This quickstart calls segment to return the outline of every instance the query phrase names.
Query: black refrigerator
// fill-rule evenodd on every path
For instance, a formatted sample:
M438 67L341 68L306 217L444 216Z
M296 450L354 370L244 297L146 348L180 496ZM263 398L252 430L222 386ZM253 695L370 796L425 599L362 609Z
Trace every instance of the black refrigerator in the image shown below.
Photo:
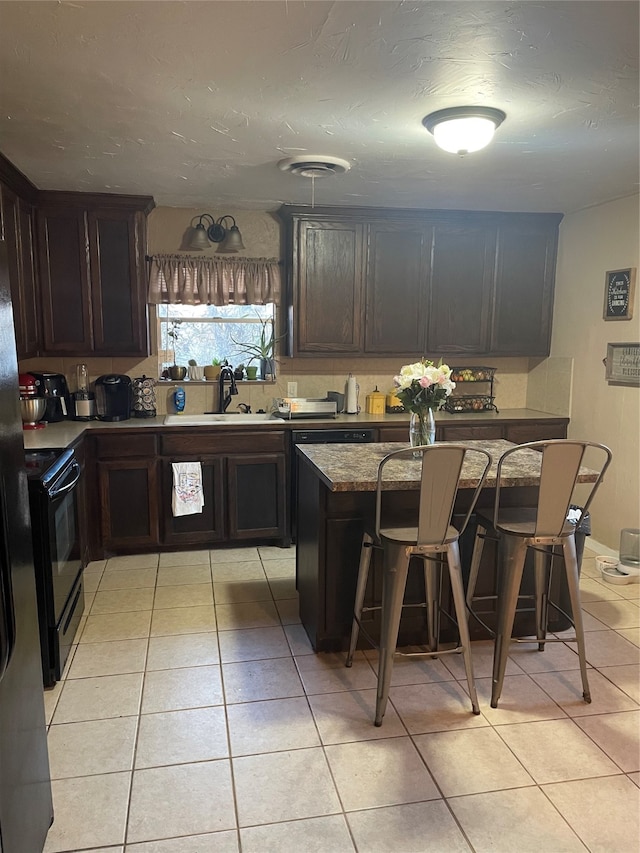
M53 815L47 746L30 518L19 400L18 371L8 272L6 243L0 239L0 853L41 853Z

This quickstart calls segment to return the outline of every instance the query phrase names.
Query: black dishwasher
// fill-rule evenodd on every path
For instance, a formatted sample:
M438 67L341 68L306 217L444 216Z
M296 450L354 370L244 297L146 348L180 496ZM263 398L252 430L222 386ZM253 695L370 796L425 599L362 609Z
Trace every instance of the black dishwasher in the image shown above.
M298 460L296 450L296 446L300 444L323 444L336 443L340 444L353 443L370 443L376 441L376 433L375 429L331 428L327 429L292 430L291 435L292 444L291 453L291 485L290 489L291 503L291 534L294 541L296 536L297 504L297 474Z

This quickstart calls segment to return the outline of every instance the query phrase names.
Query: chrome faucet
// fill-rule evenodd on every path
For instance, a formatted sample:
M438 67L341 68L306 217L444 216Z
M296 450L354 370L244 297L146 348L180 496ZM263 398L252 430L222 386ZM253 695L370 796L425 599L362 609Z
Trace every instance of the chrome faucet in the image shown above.
M231 395L238 395L238 392L232 368L228 366L223 366L220 372L219 381L219 413L225 413L231 401ZM225 393L225 384L228 378L230 385L228 393Z

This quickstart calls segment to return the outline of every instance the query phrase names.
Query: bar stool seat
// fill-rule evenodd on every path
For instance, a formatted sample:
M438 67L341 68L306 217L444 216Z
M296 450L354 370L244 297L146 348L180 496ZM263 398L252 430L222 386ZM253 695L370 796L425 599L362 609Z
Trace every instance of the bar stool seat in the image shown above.
M486 451L453 444L437 444L394 451L382 459L378 468L376 495L375 529L364 533L360 558L350 645L345 666L351 666L361 627L362 612L381 610L381 623L375 725L380 726L386 710L402 611L404 607L423 607L426 611L428 650L409 655L436 657L445 654L459 653L463 655L473 713L480 714L474 682L458 540L469 520L492 460ZM415 465L416 479L420 481L420 494L417 526L392 526L381 523L382 498L386 466ZM454 607L459 641L454 649L439 649L440 617L441 613L439 571L444 563L448 568ZM473 476L478 482L459 529L451 524L463 465L468 457L473 464ZM373 548L383 551L383 580L381 605L363 607ZM419 604L404 604L404 596L411 557L419 557L423 563L425 590L425 601Z
M466 599L468 609L483 624L483 620L474 613L475 590L485 538L497 538L501 546L498 560L497 625L494 635L494 652L491 706L496 708L502 691L509 648L528 548L534 549L534 569L536 621L536 640L518 638L517 642L537 642L541 652L547 642L577 642L584 701L591 702L587 673L575 539L575 530L589 507L611 461L612 453L606 446L592 442L561 439L526 443L506 451L498 461L495 500L492 516L483 511L476 514L477 528ZM501 506L501 495L505 480L509 478L509 468L518 464L518 454L533 452L539 455L540 474L537 505L523 508ZM562 549L572 615L563 612L575 629L575 637L547 639L548 610L550 605L562 609L548 598L554 557L559 556L558 548ZM569 508L573 503L576 485L588 478L593 481L579 486L586 494L580 516L575 522L567 520ZM588 470L582 467L586 452L590 453L590 466Z

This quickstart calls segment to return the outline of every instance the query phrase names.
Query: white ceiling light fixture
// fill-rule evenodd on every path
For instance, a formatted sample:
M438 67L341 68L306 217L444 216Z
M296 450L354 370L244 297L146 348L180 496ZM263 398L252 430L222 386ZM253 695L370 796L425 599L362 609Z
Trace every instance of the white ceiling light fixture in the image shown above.
M311 179L312 185L312 202L310 206L314 207L315 199L315 179L339 174L343 174L351 169L351 164L343 159L326 155L299 155L284 159L278 162L279 169L294 175Z
M433 134L436 144L445 151L462 155L480 150L488 145L492 139L495 131L506 118L506 114L501 110L489 107L479 107L463 106L439 110L426 116L422 121L427 130Z

